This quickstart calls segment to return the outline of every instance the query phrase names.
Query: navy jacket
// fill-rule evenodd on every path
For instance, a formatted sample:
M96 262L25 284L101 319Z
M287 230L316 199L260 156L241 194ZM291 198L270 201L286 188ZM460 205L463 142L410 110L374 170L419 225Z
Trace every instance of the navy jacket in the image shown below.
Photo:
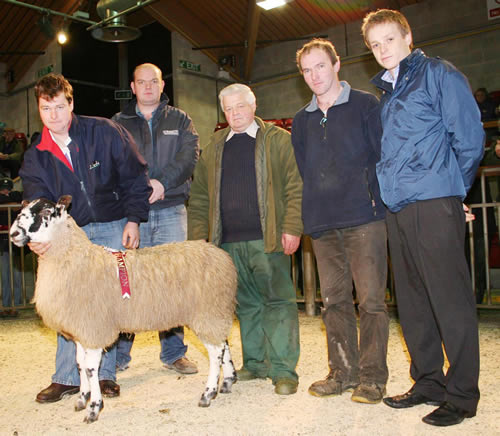
M159 209L183 204L188 198L193 172L199 155L199 137L189 116L181 110L169 105L167 97L163 94L160 104L154 113L152 119L152 136L147 121L136 113L136 99L134 98L126 107L124 111L114 115L113 120L125 127L133 135L141 154L146 160L148 165L150 178L159 180L165 187L164 200L159 200L151 205L151 209Z
M137 223L148 220L149 206L148 198L152 191L147 174L147 167L131 136L124 128L109 120L103 118L79 116L73 115L69 133L72 141L69 145L74 170L70 167L60 149L52 139L48 129L44 127L42 134L26 153L20 175L22 179L25 199L30 201L42 197L56 202L61 195L71 194L73 198L70 213L80 227L92 222L111 222L126 217L129 221Z
M292 127L292 141L299 170L303 179L302 217L304 222L304 233L317 237L322 233L330 229L352 227L383 219L385 215L385 208L381 200L375 169L380 149L380 128L377 98L371 94L351 88L347 82L342 82L343 90L335 105L328 109L326 123L322 124L323 112L317 106L315 99L296 114Z
M452 64L438 58L428 58L420 49L416 49L400 63L399 75L394 90L391 84L381 79L386 70L379 73L371 82L384 91L381 100L381 118L383 129L381 159L377 164L377 174L384 202L392 212L397 212L409 204L421 200L455 196L463 199L472 185L483 154L484 133L480 119L480 113L466 78Z

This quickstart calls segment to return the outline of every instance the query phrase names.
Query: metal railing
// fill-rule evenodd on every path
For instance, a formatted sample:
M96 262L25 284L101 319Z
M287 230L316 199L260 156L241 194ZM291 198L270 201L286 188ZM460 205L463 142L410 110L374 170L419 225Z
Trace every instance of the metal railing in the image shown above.
M487 217L487 208L493 208L496 212L495 220L499 229L500 209L500 202L487 201L486 189L487 177L500 176L500 166L480 167L477 175L481 184L481 203L467 204L473 213L482 208L482 224L483 234L479 240L484 246L484 265L486 277L486 284L483 302L477 304L478 308L500 309L500 289L492 289L491 271L496 269L490 267L490 245L491 239L488 228ZM292 275L297 293L297 302L304 303L306 315L314 315L318 305L322 302L319 293L319 283L317 279L316 264L310 237L304 236L301 242L301 251L300 256L295 256L292 260ZM474 243L479 239L474 236L473 222L467 224L469 230L468 239L470 246L470 269L472 281L472 293L477 289L477 282L476 265L479 261L475 257ZM394 283L389 252L388 267L388 279L386 297L386 303L390 306L397 306L394 290ZM298 277L302 274L302 285L300 289ZM493 295L493 291L498 291L498 302L495 295ZM301 262L298 262L297 257L301 257ZM498 272L500 283L500 266ZM303 270L298 271L299 267Z
M23 247L18 248L13 245L8 236L10 227L14 219L13 214L22 208L21 204L17 203L9 203L7 204L0 204L0 213L7 212L7 225L0 226L0 237L2 240L3 248L8 247L8 262L5 261L4 252L1 253L2 258L0 264L1 268L0 273L1 277L0 284L1 293L0 306L5 309L34 307L30 302L34 289L36 265L36 256ZM4 296L4 292L9 292L11 304L8 306L3 306ZM4 290L5 279L4 274L9 274L9 288ZM20 298L16 298L16 293L20 293Z
M2 204L0 208L0 212L6 210L8 215L8 228L0 228L0 235L4 235L8 244L9 261L8 268L2 267L2 274L6 272L10 275L10 289L3 289L3 284L6 280L1 280L1 296L6 291L11 293L11 305L5 308L25 308L34 306L30 303L34 290L34 284L36 277L36 256L23 248L20 249L19 259L16 259L15 248L8 238L8 232L13 220L13 213L21 209L21 204ZM310 237L304 236L301 243L300 254L292 256L292 276L299 303L304 303L306 315L315 315L321 300L315 258ZM493 167L481 167L478 172L481 185L481 202L467 205L473 210L482 209L482 222L483 236L481 241L484 245L484 261L486 278L485 301L477 306L481 308L500 308L500 304L495 304L491 283L491 270L489 265L490 249L490 238L487 220L487 208L494 208L497 215L497 224L500 216L500 202L486 201L486 177L500 176L500 166ZM470 268L472 279L473 289L476 289L477 276L476 269L477 260L474 252L475 236L472 222L468 224L469 234L468 238L470 246ZM388 266L387 305L397 305L394 293L393 277L389 261ZM15 268L20 264L21 285L21 305L15 305ZM303 279L299 288L299 277ZM0 303L3 309L3 297Z
M480 308L500 308L500 304L495 304L492 286L491 273L493 269L490 265L490 251L492 238L490 234L488 219L488 210L492 208L495 213L495 220L498 230L498 226L500 215L500 203L487 198L487 177L500 177L500 166L489 166L480 168L477 175L480 181L481 191L481 202L468 204L473 214L481 210L480 218L482 221L482 235L474 235L474 226L473 222L468 222L468 227L469 233L468 240L470 248L470 267L473 290L478 290L478 275L476 266L480 260L480 264L484 269L485 278L484 299L476 305ZM483 244L484 251L484 259L476 259L475 243Z

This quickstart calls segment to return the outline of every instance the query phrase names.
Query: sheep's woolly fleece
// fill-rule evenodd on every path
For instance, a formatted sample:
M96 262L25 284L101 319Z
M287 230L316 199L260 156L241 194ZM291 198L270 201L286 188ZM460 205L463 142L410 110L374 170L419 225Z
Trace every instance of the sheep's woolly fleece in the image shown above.
M196 362L200 370L197 375L183 376L162 368L159 359L159 344L157 334L152 332L137 335L132 352L133 359L129 370L118 374L118 381L121 386L121 396L116 399L105 399L105 408L98 422L88 425L83 423L83 412L72 412L72 406L77 397L73 396L52 404L37 404L34 399L37 392L48 385L53 371L56 346L56 333L45 326L31 311L23 311L20 318L0 321L0 435L134 435L370 435L410 436L433 435L459 436L466 435L500 435L498 420L498 395L500 388L500 313L481 313L480 333L481 353L480 402L477 416L457 426L446 428L431 427L421 422L421 417L431 411L433 407L424 405L405 410L393 410L384 405L368 405L351 402L348 394L326 399L316 398L307 393L308 385L327 374L325 331L319 317L307 317L300 314L301 354L298 369L300 380L298 393L291 396L277 396L269 379L235 383L232 394L218 396L207 409L196 406L207 377L208 361L205 348L190 331L186 329L186 342L189 347L188 357ZM390 371L387 394L401 394L410 387L409 362L398 322L391 316L388 363ZM241 349L238 324L234 322L229 339L236 368L241 367Z

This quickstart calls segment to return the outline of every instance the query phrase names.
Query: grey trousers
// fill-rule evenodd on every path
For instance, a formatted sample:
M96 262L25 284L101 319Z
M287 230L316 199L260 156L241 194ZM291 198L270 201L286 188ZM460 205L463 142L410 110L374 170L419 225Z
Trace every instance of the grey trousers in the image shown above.
M329 366L335 380L344 382L349 381L386 385L388 374L386 359L388 338L388 325L389 321L385 301L385 294L387 279L387 236L385 219L359 226L328 231L313 242L319 273L322 299L324 307L322 315L327 333ZM358 346L358 337L353 299L353 280L359 302L360 333Z

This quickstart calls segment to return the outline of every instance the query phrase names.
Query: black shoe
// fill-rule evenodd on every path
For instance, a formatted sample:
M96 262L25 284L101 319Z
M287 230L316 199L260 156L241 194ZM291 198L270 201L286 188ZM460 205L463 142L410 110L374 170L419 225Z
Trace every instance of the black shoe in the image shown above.
M116 397L120 395L120 386L115 382L111 380L99 380L99 384L102 396L109 398L111 398Z
M60 400L67 395L71 395L75 394L79 392L79 387L75 386L65 385L57 383L52 383L51 385L41 391L36 397L36 401L40 403L49 403L56 402Z
M452 404L448 402L444 402L440 407L436 409L431 413L422 418L422 421L425 423L436 426L449 426L458 424L462 422L466 418L470 418L475 416L475 412L470 412L457 407Z
M399 409L404 408L408 408L413 407L417 405L424 404L436 406L440 406L443 402L436 401L429 398L417 392L411 390L407 392L407 393L390 397L383 398L383 402L390 407Z

